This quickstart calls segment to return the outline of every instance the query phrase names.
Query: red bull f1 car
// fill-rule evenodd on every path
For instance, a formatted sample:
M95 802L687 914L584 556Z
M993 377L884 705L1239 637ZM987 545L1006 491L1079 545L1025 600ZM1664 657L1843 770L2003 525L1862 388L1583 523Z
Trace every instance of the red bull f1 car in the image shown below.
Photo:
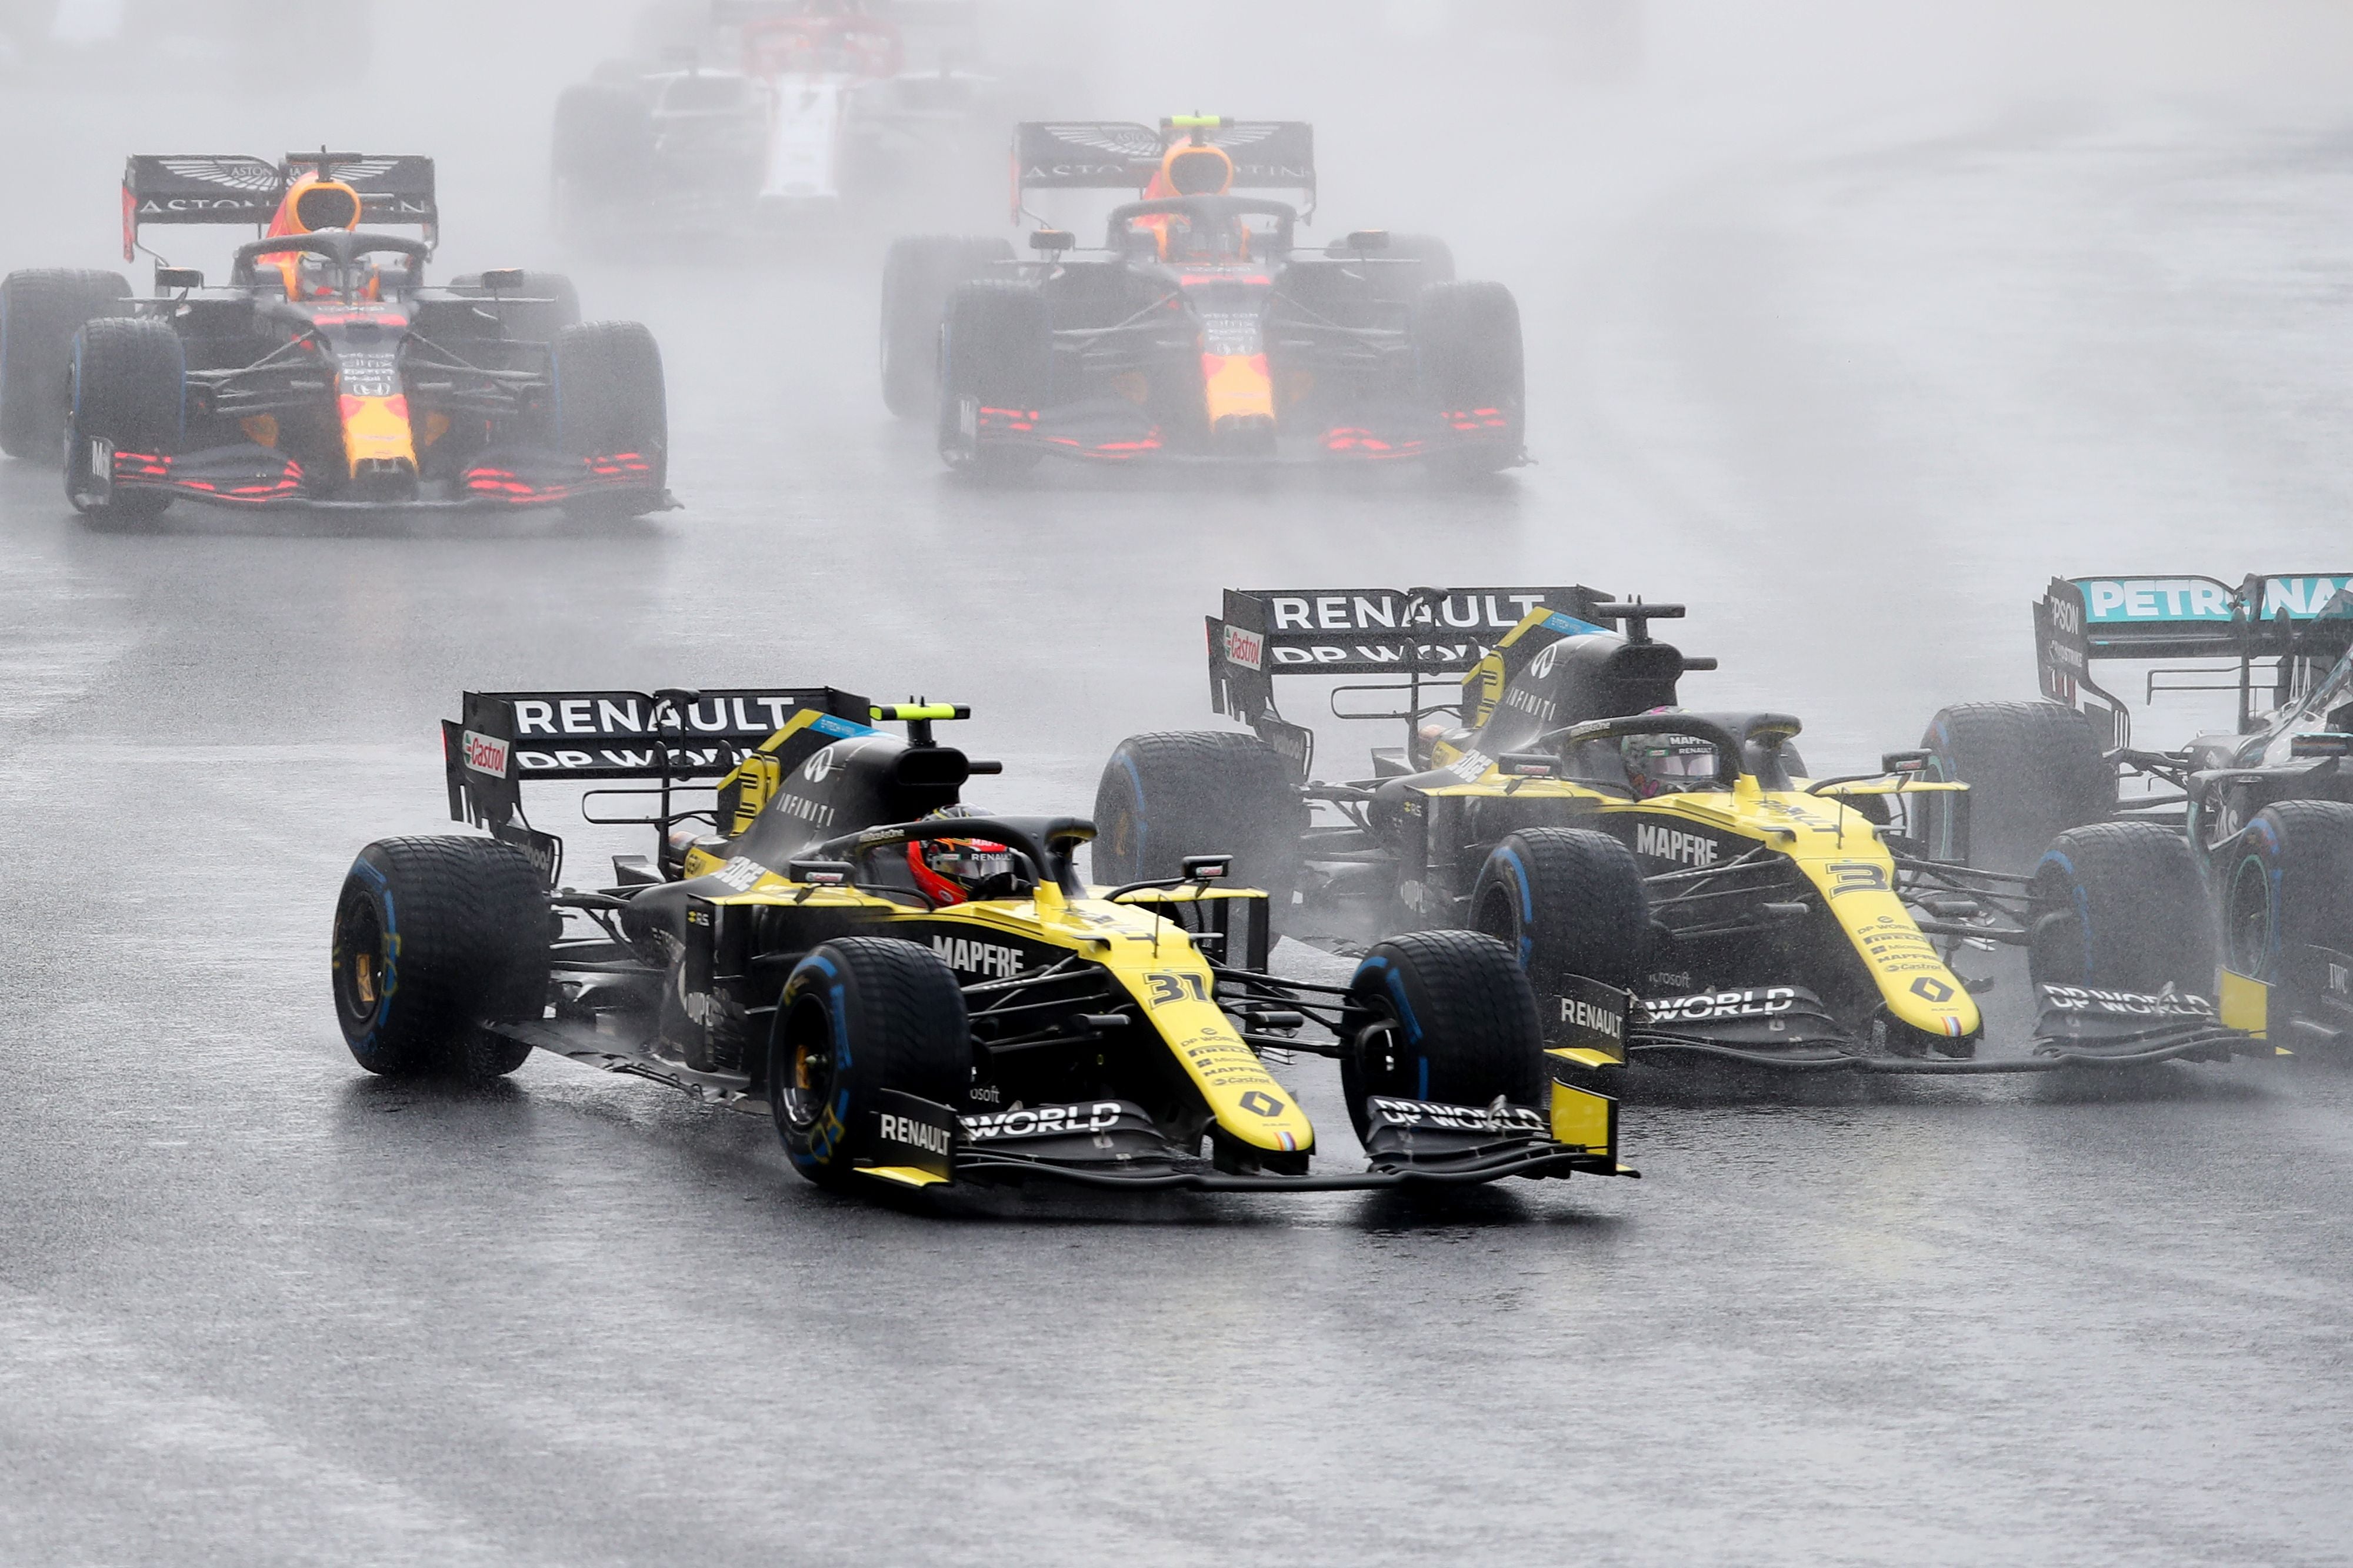
M151 516L176 499L233 507L508 508L551 505L627 517L667 507L667 414L659 350L637 323L581 321L570 283L554 274L491 271L428 288L423 275L438 234L432 164L428 158L320 153L271 163L249 157L135 155L123 182L123 256L132 258L150 226L255 225L260 236L236 247L225 282L208 288L200 270L157 262L153 297L134 300L120 274L53 270L13 273L0 286L0 447L19 458L62 454L67 494L77 508L98 518Z
M1309 125L1187 115L1150 126L1115 122L1040 122L1018 125L1013 144L1015 221L1036 218L1027 205L1034 192L1127 190L1139 197L1112 208L1099 247L1082 248L1073 232L1044 226L1029 234L1029 262L998 241L932 237L900 240L885 261L881 360L886 401L902 415L935 407L939 451L952 468L1016 470L1050 455L1121 463L1144 459L1387 461L1422 459L1478 472L1524 462L1525 384L1518 306L1502 284L1456 279L1443 244L1363 229L1323 247L1304 244L1299 228L1313 214L1316 175ZM1303 194L1305 208L1256 192Z
M2030 952L2038 976L2066 984L2138 990L2221 991L2236 1016L2282 1051L2353 1045L2353 573L2253 575L2235 584L2200 575L2054 578L2033 611L2042 700L1958 704L1937 712L1924 736L1931 773L1968 782L1973 801L1966 857L2021 902L2035 939ZM2129 689L2138 683L2146 699L2221 705L2228 723L2162 750L2137 740ZM1927 831L1947 856L1957 848L1951 818L1931 813Z
M1207 626L1214 704L1251 730L1132 736L1109 761L1097 795L1094 874L1111 879L1152 876L1213 844L1236 855L1239 871L1273 892L1281 929L1347 952L1409 931L1471 929L1505 941L1536 987L1556 1058L1604 1072L1634 1059L1699 1056L1778 1068L1900 1073L1979 1073L2225 1056L2259 1047L2219 1016L2209 974L2195 989L2138 975L2039 973L2036 1054L1978 1058L1985 1023L1973 995L1992 982L1960 972L1971 951L2029 944L2033 929L2012 887L1967 864L1967 784L1931 777L1930 752L1893 752L1864 775L1814 777L1795 749L1799 720L1779 712L1687 712L1676 705L1683 674L1715 668L1651 637L1651 623L1683 611L1571 587L1234 592ZM1403 743L1372 752L1370 773L1325 783L1313 773L1314 733L1278 711L1276 681L1308 675L1353 679L1332 691L1335 716L1371 718L1361 703L1393 700ZM1923 800L1954 803L1963 847L1931 847L1912 822Z
M354 1058L373 1073L483 1077L512 1071L535 1047L771 1115L794 1167L817 1183L855 1190L940 1189L1042 1180L1119 1188L1323 1190L1486 1182L1511 1175L1620 1174L1614 1100L1547 1075L1532 992L1501 943L1466 931L1422 932L1373 946L1347 985L1306 984L1268 973L1265 895L1233 887L1216 856L1107 889L1081 882L1072 857L1094 832L1083 820L973 815L960 798L967 779L1000 770L934 740L934 724L966 714L949 705L888 705L818 688L691 692L470 693L444 732L451 812L488 835L382 840L361 852L342 889L332 941L334 1005ZM610 879L587 889L563 881L564 846L523 817L522 786L544 780L595 784L583 815L652 826L656 853L615 858ZM1318 1132L1273 1069L1296 1051L1337 1058L1366 1166L1320 1171Z

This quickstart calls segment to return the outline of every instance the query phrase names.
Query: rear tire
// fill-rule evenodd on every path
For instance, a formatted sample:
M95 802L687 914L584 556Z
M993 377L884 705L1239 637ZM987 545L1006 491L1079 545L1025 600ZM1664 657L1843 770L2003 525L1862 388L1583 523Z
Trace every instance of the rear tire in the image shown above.
M563 329L580 324L581 309L576 288L566 274L525 270L521 286L500 292L520 302L491 302L498 299L483 287L480 274L465 275L449 280L450 291L485 300L491 313L499 319L504 336L521 342L552 344Z
M1441 463L1458 472L1493 472L1525 461L1525 370L1521 321L1515 300L1504 285L1482 281L1451 281L1429 285L1416 300L1412 328L1417 351L1420 395L1451 434L1441 450Z
M2062 832L2107 818L2116 802L2116 776L2084 716L2073 709L2046 700L1953 704L1934 715L1921 743L1931 752L1930 778L1969 783L1968 859L1981 868L2014 873L2032 870L2046 847ZM1924 836L1931 857L1951 859L1959 843L1953 806L1931 795L1923 809Z
M650 489L582 498L565 503L568 512L613 520L642 515L660 506L667 475L667 424L666 390L660 350L649 331L638 322L601 321L565 327L555 334L551 357L555 407L554 441L559 450L582 458L636 455L649 464Z
M2333 801L2287 801L2265 806L2213 864L2221 915L2223 955L2229 968L2282 991L2293 1015L2309 1017L2327 989L2327 960L2311 952L2316 946L2341 954L2353 953L2353 804Z
M543 1013L548 986L549 910L545 887L536 867L519 848L490 838L425 836L377 841L362 851L346 877L337 908L330 952L338 1019L354 1060L369 1072L394 1078L439 1077L480 1080L506 1075L527 1060L531 1047L492 1034L481 1025L490 1020L536 1021Z
M2171 984L2179 992L2211 996L2215 982L2215 945L2204 884L2194 853L2180 832L2153 822L2123 821L2091 824L2058 835L2035 868L2029 891L2029 966L2032 982L2154 994Z
M1350 983L1351 996L1395 1019L1395 1028L1342 1057L1342 1084L1359 1141L1370 1132L1365 1100L1378 1096L1484 1107L1499 1097L1514 1106L1537 1106L1546 1079L1540 1020L1535 994L1508 950L1493 938L1463 930L1409 932L1380 942L1368 952Z
M822 944L798 962L787 979L777 1007L765 1082L772 1115L787 1156L800 1174L824 1187L841 1189L876 1152L881 1090L893 1090L952 1108L971 1085L971 1050L965 999L955 974L933 951L908 942L879 937L847 937Z
M890 412L902 418L916 418L936 406L942 325L949 297L959 284L987 278L993 264L1015 259L1012 245L1001 238L923 236L899 238L891 243L883 268L881 315L881 373L884 401Z
M1044 300L1039 289L1021 282L987 279L959 285L950 296L941 333L938 448L949 468L988 476L1018 473L1035 465L1041 454L1033 447L996 446L982 438L983 409L1004 409L1034 415L1047 403L1051 383L1051 335Z
M1230 731L1175 731L1132 735L1116 748L1099 782L1092 816L1098 830L1092 848L1093 879L1105 887L1180 874L1186 856L1224 853L1235 857L1229 883L1264 889L1277 930L1287 917L1299 879L1299 842L1308 820L1295 770L1278 752L1253 735Z
M1651 917L1643 875L1630 848L1609 835L1587 829L1533 828L1507 835L1490 854L1473 887L1471 928L1504 942L1539 994L1559 995L1562 977L1575 975L1620 988L1632 989L1645 972L1651 943Z
M107 488L94 468L93 443L106 442L116 451L167 456L176 451L184 428L185 365L183 343L168 324L152 318L102 318L87 322L73 340L69 376L69 398L65 445L65 490L69 500L80 511L101 521L144 518L160 514L172 501L168 490Z
M91 319L124 314L131 291L127 279L112 272L59 269L35 269L14 272L0 281L0 452L16 458L56 462L61 451L68 418L72 348L78 331Z

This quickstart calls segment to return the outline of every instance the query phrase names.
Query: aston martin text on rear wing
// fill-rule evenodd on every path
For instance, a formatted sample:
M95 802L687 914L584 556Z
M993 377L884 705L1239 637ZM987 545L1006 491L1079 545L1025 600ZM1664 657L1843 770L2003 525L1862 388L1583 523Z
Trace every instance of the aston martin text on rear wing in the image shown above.
M1053 121L1018 123L1013 145L1016 212L1026 191L1044 189L1124 189L1140 192L1151 180L1169 145L1194 133L1190 125L1160 129L1132 121ZM1233 163L1233 189L1315 191L1313 126L1307 122L1221 120L1199 127L1201 140L1224 151Z
M1468 671L1530 614L1542 609L1565 616L1585 631L1607 629L1599 608L1610 602L1607 595L1584 585L1427 589L1228 590L1222 615L1207 617L1208 656L1214 709L1229 716L1253 722L1271 708L1272 680L1277 675L1459 675Z
M451 816L499 831L519 819L521 784L527 780L645 781L667 785L714 780L735 767L748 752L766 747L788 769L832 740L870 733L873 707L869 699L829 687L637 691L464 692L461 719L443 721L445 768Z
M369 226L412 226L423 228L428 240L438 237L433 159L423 156L320 152L290 154L277 163L244 154L133 154L126 162L122 185L124 260L134 259L140 230L148 226L227 225L267 227L293 183L312 176L348 184L361 200L361 223Z
M2092 666L2099 660L2276 657L2336 658L2353 644L2353 572L2251 575L2236 584L2203 575L2092 576L2053 579L2033 610L2039 674L2045 696L2073 705L2084 689L2118 707L2092 677Z

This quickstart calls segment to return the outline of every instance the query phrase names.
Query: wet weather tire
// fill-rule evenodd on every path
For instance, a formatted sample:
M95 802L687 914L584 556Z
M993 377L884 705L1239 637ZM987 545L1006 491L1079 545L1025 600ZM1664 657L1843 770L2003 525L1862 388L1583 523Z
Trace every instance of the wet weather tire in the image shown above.
M1540 1020L1535 994L1510 952L1493 937L1463 930L1401 933L1372 946L1350 982L1351 997L1360 1008L1394 1024L1341 1057L1343 1089L1360 1141L1369 1134L1366 1099L1379 1096L1484 1107L1500 1096L1512 1105L1537 1106L1546 1082Z
M2169 984L2181 992L2211 996L2215 981L2215 945L2204 884L2195 855L2179 830L2152 822L2123 821L2091 824L2059 834L2034 868L2029 890L2030 972L2033 982L2156 994Z
M891 414L913 419L937 405L940 332L949 297L959 284L986 278L995 264L1014 260L1013 247L1004 239L920 235L893 240L885 257L881 292L880 358L884 401Z
M1584 829L1533 828L1509 835L1491 852L1474 885L1470 911L1472 929L1504 942L1540 995L1559 995L1562 977L1573 975L1630 990L1643 974L1651 943L1651 916L1642 872L1625 844L1603 833Z
M650 467L646 486L567 501L567 511L617 518L640 515L661 505L666 482L668 435L665 378L660 351L649 330L637 322L600 321L564 327L554 334L552 360L555 445L572 456L612 458L633 453Z
M72 348L77 332L89 320L124 313L131 290L127 279L111 272L37 268L12 273L0 282L0 450L16 458L55 462L60 453L67 423Z
M97 469L99 442L116 451L167 456L176 449L183 431L185 372L182 342L165 322L149 318L102 318L87 322L72 340L65 470L66 495L78 510L99 520L135 519L158 514L171 503L168 490L116 489Z
M2329 954L2353 954L2353 804L2332 801L2287 801L2267 805L2212 863L2221 905L2224 962L2231 970L2263 982L2280 992L2293 1015L2312 1017L2319 998L2328 993Z
M1231 884L1264 889L1278 926L1289 910L1300 875L1299 845L1308 816L1298 793L1298 774L1288 761L1257 736L1232 731L1174 731L1133 735L1117 747L1101 776L1093 813L1092 871L1096 882L1106 886L1179 875L1187 855L1232 854Z
M1013 280L986 279L959 285L949 297L940 340L940 394L938 403L938 449L950 468L987 476L1017 473L1034 466L1040 455L1034 447L1000 446L982 439L980 430L984 408L1037 412L1048 402L1051 377L1051 335L1045 302L1038 289Z
M1931 753L1929 778L1969 783L1967 847L1970 864L1988 869L2015 873L2031 870L2054 836L2069 829L2106 819L2116 801L2116 777L2084 714L2061 704L2041 700L1957 704L1936 712L1921 742ZM1933 858L1954 859L1961 846L1954 806L1931 795L1923 808L1924 837Z
M971 1051L965 998L954 973L931 949L894 939L850 936L822 944L798 962L786 982L776 1016L765 1080L773 1118L789 1161L807 1179L834 1189L849 1184L860 1163L875 1163L881 1092L888 1089L950 1108L961 1104L971 1078Z
M1459 472L1488 472L1516 465L1525 458L1525 371L1521 318L1514 298L1503 284L1482 281L1450 281L1428 285L1415 300L1412 325L1421 399L1441 421L1442 462Z
M332 945L332 970L338 1018L354 1059L366 1070L386 1077L485 1079L512 1072L529 1057L530 1047L494 1035L481 1026L491 1020L538 1021L547 995L551 922L545 886L534 863L515 847L491 839L452 836L395 838L373 843L361 852L345 879L336 910Z

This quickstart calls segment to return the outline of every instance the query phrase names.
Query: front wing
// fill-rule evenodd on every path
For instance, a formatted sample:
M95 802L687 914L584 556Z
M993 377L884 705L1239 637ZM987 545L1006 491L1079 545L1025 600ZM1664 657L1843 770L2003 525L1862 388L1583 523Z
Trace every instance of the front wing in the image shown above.
M102 503L116 490L162 490L179 500L244 509L309 508L378 511L528 509L598 497L644 496L651 500L649 510L670 510L678 504L659 481L653 461L641 453L628 452L583 458L526 447L492 448L478 455L453 481L429 482L414 498L363 499L321 494L297 458L273 447L244 443L177 455L120 450L100 442L90 470L101 479L95 500Z
M1031 451L1049 456L1106 463L1158 462L1228 464L1374 463L1430 459L1510 439L1508 422L1500 409L1480 409L1444 413L1396 408L1369 408L1309 430L1283 429L1271 447L1194 447L1172 434L1146 408L1121 398L1097 398L1038 409L999 407L968 400L958 411L958 434L971 451Z

